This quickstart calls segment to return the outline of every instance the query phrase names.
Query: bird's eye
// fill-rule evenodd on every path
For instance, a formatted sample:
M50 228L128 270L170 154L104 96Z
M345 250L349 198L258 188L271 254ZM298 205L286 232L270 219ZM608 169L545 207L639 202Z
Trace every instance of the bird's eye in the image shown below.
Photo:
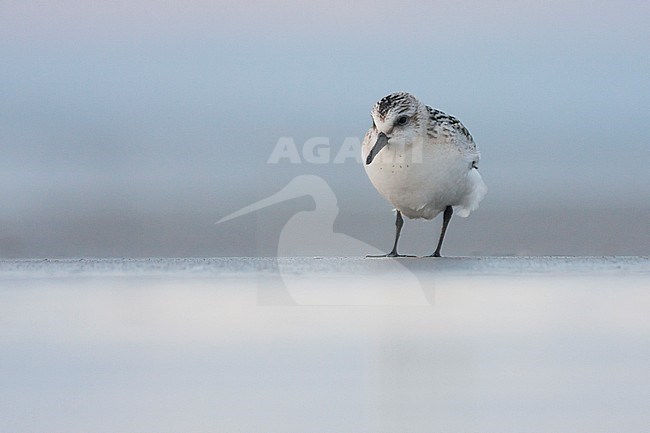
M407 116L400 116L397 120L397 124L402 126L407 124L409 121L409 117Z

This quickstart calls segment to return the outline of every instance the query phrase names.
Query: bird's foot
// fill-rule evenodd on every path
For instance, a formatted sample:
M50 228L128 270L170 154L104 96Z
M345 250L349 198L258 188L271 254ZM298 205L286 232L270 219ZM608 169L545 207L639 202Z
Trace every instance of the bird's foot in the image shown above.
M428 256L425 257L427 257L440 258L441 256L439 252L434 252L434 253Z
M401 258L403 257L410 258L417 257L413 255L407 255L399 254L396 252L391 252L386 254L380 255L367 255L366 258Z

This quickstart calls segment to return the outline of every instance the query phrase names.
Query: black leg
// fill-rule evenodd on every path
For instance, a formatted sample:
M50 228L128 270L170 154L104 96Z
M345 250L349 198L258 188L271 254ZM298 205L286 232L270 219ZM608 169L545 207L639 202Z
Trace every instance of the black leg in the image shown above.
M370 255L366 256L370 258L389 257L415 257L411 256L401 255L397 253L397 246L403 224L403 218L399 209L396 213L396 231L394 244L393 248L390 253L385 254L377 256Z
M397 249L398 242L403 224L403 218L400 211L398 209L396 212L396 231L394 244L389 256L398 256Z
M443 218L443 223L441 232L437 247L435 251L430 257L441 257L440 253L443 242L448 225L453 213L453 209L451 206L447 206L444 211Z

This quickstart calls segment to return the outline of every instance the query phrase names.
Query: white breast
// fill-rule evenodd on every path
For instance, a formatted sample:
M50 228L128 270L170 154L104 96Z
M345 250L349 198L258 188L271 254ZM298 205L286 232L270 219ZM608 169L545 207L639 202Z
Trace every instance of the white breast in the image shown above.
M466 155L456 146L451 143L437 143L423 142L407 145L391 142L380 151L371 164L365 166L366 171L375 188L398 210L410 218L433 218L448 206L454 206L458 215L464 217L477 207L487 190L477 170L472 168L472 161L476 155ZM364 161L373 143L364 143L363 153Z

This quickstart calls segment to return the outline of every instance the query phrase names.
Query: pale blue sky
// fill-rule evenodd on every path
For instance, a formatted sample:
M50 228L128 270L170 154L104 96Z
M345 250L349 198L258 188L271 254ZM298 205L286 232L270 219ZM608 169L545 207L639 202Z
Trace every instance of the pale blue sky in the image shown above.
M500 209L650 207L647 126L650 120L650 5L644 1L550 1L340 2L224 2L192 1L174 4L149 1L121 2L8 2L0 3L0 144L3 156L0 162L0 219L11 227L1 250L38 252L37 242L13 231L30 232L29 224L41 227L45 235L67 230L77 238L61 254L100 240L92 238L93 217L101 228L116 223L115 232L125 238L153 219L196 225L193 216L212 221L278 190L298 174L317 174L326 179L338 197L342 215L390 211L367 180L361 166L350 161L343 164L266 164L279 137L293 137L299 147L310 137L329 137L334 154L346 137L362 137L369 124L369 110L376 99L395 90L410 90L426 103L459 117L472 132L483 154L481 170L490 190L482 209L498 213ZM88 235L75 231L74 219L83 219ZM155 254L154 231L143 240ZM122 254L119 244L101 254ZM185 250L177 252L193 255L190 239ZM214 255L228 253L217 246Z

